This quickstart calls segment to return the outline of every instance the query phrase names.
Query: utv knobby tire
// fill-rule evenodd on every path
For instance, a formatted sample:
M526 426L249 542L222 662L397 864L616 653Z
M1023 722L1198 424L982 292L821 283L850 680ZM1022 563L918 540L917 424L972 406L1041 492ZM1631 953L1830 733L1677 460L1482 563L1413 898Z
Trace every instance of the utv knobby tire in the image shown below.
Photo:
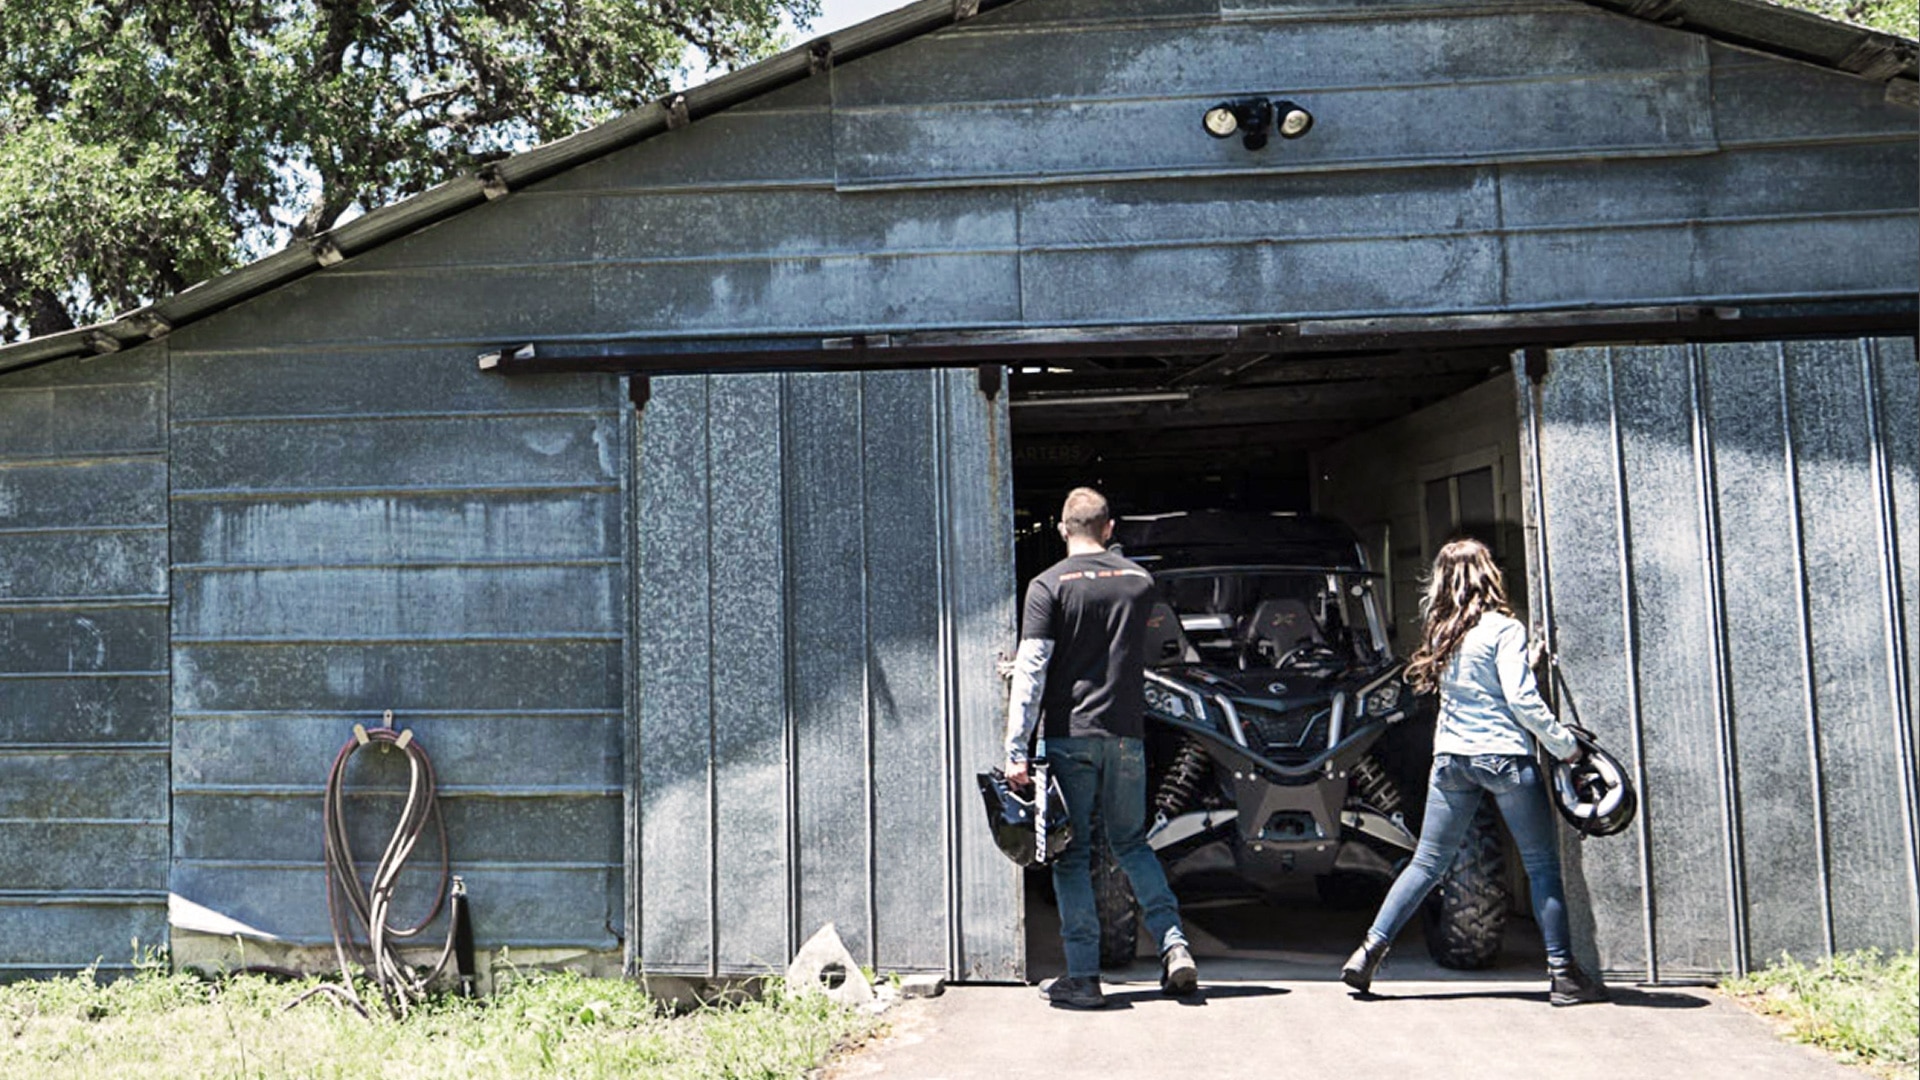
M1477 970L1492 966L1498 957L1511 902L1505 882L1505 854L1503 837L1491 802L1483 801L1470 827L1464 845L1424 906L1425 943L1433 960L1441 966L1461 970Z
M1118 863L1106 839L1104 824L1096 813L1090 820L1090 869L1100 928L1100 964L1103 970L1128 967L1135 957L1139 920L1139 911L1129 879Z

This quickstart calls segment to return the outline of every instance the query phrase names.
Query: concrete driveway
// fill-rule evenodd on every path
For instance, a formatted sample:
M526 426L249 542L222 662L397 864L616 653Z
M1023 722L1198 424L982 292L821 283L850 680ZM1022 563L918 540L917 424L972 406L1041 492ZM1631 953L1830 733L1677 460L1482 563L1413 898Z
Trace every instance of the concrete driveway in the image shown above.
M1611 1004L1554 1009L1548 1005L1539 942L1530 923L1516 919L1501 963L1493 972L1449 973L1428 962L1416 928L1401 938L1370 998L1360 999L1337 981L1337 966L1365 923L1365 915L1274 910L1263 905L1218 904L1189 907L1186 923L1201 965L1202 993L1193 1001L1175 1001L1158 993L1156 964L1144 958L1127 971L1106 973L1109 1007L1099 1013L1052 1009L1028 986L958 986L936 999L903 1003L890 1012L890 1035L839 1060L826 1074L833 1080L880 1077L920 1080L1223 1080L1234 1077L1477 1080L1576 1080L1821 1078L1859 1080L1867 1074L1839 1065L1820 1052L1779 1040L1768 1024L1710 989L1617 986ZM1059 953L1047 912L1034 910L1030 968L1037 977L1057 973Z
M1143 969L1137 981L1110 986L1111 1006L1101 1013L1079 1013L1048 1008L1031 987L955 987L941 998L907 1003L894 1011L890 1036L839 1061L827 1074L834 1080L875 1077L933 1080L1135 1080L1296 1077L1405 1078L1444 1080L1627 1080L1662 1077L1690 1080L1785 1080L1792 1077L1861 1080L1865 1075L1837 1064L1813 1050L1779 1041L1762 1021L1708 990L1619 989L1613 1004L1553 1010L1539 982L1392 982L1378 1000L1358 1001L1337 983L1208 978L1194 1004L1163 999Z

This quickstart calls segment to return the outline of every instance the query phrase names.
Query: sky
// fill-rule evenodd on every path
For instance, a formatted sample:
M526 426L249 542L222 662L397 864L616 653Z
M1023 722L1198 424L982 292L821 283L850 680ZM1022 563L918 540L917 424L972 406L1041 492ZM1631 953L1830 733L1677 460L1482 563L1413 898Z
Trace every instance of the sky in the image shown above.
M803 43L821 35L840 30L896 8L904 6L912 0L821 0L822 16L809 27L792 30L791 44ZM705 67L697 50L689 49L687 53L688 69L675 81L676 89L700 85L710 80L717 73Z
M815 36L847 27L906 4L910 0L822 0L822 18L807 30L808 34Z

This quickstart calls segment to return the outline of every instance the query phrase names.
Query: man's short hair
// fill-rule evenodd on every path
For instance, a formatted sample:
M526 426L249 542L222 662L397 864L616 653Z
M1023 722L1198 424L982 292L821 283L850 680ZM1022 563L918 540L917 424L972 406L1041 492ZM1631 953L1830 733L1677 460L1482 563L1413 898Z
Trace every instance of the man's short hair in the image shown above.
M1088 487L1080 487L1069 492L1064 502L1060 519L1063 530L1069 535L1097 541L1103 541L1105 528L1111 518L1111 511L1107 499L1097 491Z

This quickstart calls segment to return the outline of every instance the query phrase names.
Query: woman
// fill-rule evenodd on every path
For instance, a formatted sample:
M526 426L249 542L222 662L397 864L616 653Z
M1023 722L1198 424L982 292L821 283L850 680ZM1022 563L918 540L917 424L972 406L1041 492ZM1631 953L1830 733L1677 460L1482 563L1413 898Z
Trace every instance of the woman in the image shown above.
M1553 1006L1606 1000L1606 987L1579 967L1573 958L1555 843L1555 824L1534 747L1535 738L1558 759L1575 761L1581 752L1572 734L1553 716L1539 696L1527 658L1526 632L1508 607L1503 578L1485 544L1465 538L1445 545L1436 557L1422 608L1425 639L1406 667L1406 678L1417 692L1441 694L1430 784L1417 851L1388 893L1364 941L1342 968L1341 979L1355 990L1366 992L1392 941L1444 873L1464 839L1484 795L1491 794L1520 851L1548 958Z

